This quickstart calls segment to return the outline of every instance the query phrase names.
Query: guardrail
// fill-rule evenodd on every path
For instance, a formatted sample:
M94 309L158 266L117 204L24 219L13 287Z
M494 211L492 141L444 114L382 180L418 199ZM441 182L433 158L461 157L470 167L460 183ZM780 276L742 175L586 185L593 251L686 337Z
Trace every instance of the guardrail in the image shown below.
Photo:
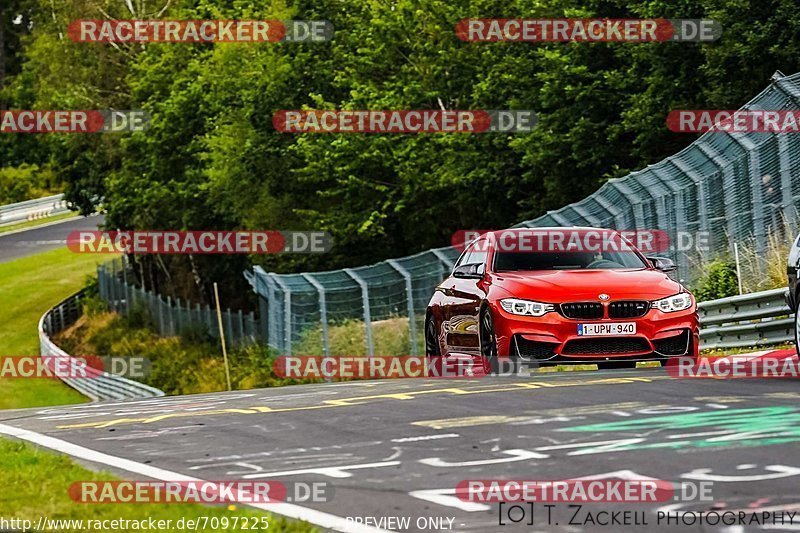
M68 212L67 202L63 198L64 194L58 194L53 196L21 202L0 207L0 226L31 220L46 218L55 215Z
M786 288L765 291L698 303L701 328L700 334L701 342L701 349L725 349L794 342L794 315L785 302Z
M85 373L87 377L61 377L62 381L94 401L111 400L122 400L138 398L164 396L163 391L135 381L84 366L80 366L80 370ZM55 306L42 316L39 323L40 355L44 358L58 358L59 366L63 366L63 361L70 360L74 372L66 372L69 376L78 375L78 363L72 357L52 342L50 336L74 324L81 314L81 301L84 296L83 292L79 292Z

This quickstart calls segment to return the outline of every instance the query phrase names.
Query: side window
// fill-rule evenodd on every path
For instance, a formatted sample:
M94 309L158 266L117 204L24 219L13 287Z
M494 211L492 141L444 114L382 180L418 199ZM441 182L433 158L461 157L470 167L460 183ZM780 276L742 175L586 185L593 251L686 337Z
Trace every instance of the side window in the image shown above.
M454 266L454 268L468 264L467 261L472 249L472 247L469 247L463 252L456 262Z
M487 259L487 255L488 255L486 251L476 251L471 254L470 259L470 264L485 264Z
M455 264L454 268L466 265L477 264L484 264L487 258L487 252L483 249L487 241L483 240L472 244L471 246L464 251Z
M464 264L485 264L487 257L487 253L485 249L486 245L486 240L480 240L473 244L468 253L468 257L465 258Z

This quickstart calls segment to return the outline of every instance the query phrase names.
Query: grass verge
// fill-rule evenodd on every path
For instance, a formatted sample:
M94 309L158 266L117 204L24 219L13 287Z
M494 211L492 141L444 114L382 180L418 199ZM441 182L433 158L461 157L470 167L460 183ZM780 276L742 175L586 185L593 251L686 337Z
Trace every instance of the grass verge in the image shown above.
M205 506L196 504L83 504L74 502L68 494L68 489L72 483L79 481L112 481L116 479L112 474L93 472L73 463L69 458L40 450L26 443L4 440L0 440L0 484L7 489L0 493L0 516L31 520L35 525L42 515L51 520L71 520L72 524L62 523L60 528L50 530L65 532L81 532L93 529L86 525L87 520L114 520L118 519L137 520L147 519L160 520L171 520L172 527L163 528L159 531L186 531L177 527L176 520L209 517L250 518L251 525L266 515L270 532L311 532L316 530L306 523L289 521L279 517L271 516L234 505ZM131 531L135 528L119 528L118 531ZM204 531L215 531L209 528ZM75 523L82 520L83 524Z
M121 357L142 357L150 362L150 374L141 381L158 388L170 395L216 392L227 390L224 364L220 345L209 338L205 332L192 328L185 330L183 336L161 337L156 333L149 312L144 308L134 308L127 318L107 310L104 303L98 298L88 298L84 308L85 313L75 324L55 337L55 342L68 353L106 355ZM274 354L260 345L237 349L229 349L229 361L233 388L237 390L280 386L299 382L278 377L273 370Z
M37 327L39 319L49 308L81 289L86 284L86 277L95 272L98 256L75 254L64 248L35 255L0 264L0 302L4 303L0 308L0 355L39 355ZM0 379L0 388L4 392L0 397L0 409L54 405L85 402L85 397L57 381L42 379L33 380Z
M96 473L74 463L67 457L50 453L23 442L0 439L0 485L7 488L0 493L0 517L26 519L36 523L40 516L65 520L164 519L176 523L180 518L217 517L267 517L270 531L291 532L315 531L310 525L300 522L293 522L260 512L235 507L191 505L92 505L74 503L68 495L68 488L76 480L115 480L110 473ZM95 272L97 262L108 257L75 254L65 249L60 249L0 264L0 299L5 305L0 306L0 355L39 355L37 327L40 318L49 308L86 286L88 276ZM44 379L24 380L0 379L0 409L31 407L86 402L82 395L57 381ZM66 532L88 531L88 527L72 524L50 529ZM182 531L174 527L167 527L162 531Z

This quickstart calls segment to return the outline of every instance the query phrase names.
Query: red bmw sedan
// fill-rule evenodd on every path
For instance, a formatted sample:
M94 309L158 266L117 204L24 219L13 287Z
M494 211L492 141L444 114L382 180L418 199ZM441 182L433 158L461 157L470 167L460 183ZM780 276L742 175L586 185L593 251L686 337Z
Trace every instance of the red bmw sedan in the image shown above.
M561 363L575 362L594 363L606 368L635 367L638 361L660 361L663 366L670 357L697 356L699 343L698 318L694 296L665 273L676 270L671 260L659 257L646 257L625 237L615 230L589 228L524 228L486 233L469 244L455 264L451 275L437 287L427 309L425 324L426 356L431 357L459 355L481 356L495 366L499 358L509 357L516 362Z

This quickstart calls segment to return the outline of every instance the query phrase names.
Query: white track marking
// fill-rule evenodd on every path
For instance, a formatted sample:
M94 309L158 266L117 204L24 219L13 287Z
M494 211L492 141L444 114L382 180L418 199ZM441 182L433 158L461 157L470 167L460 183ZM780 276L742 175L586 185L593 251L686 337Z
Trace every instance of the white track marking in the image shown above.
M472 502L463 500L456 496L458 490L454 488L446 488L444 489L418 490L407 493L412 497L440 505L449 507L453 507L466 512L473 512L489 510L490 506L485 504Z
M388 461L384 462L362 464L327 467L320 467L285 471L254 474L248 474L243 476L244 479L253 479L269 477L280 477L305 474L314 474L327 476L335 478L348 478L353 476L347 471L352 470L370 468L375 468L400 465L400 461Z
M452 434L432 435L428 435L413 437L409 437L393 439L392 438L391 442L398 443L413 442L429 440L433 440L449 438L455 438L460 437L460 435L451 433Z
M204 480L169 471L123 458L113 456L58 439L31 431L0 424L0 434L27 441L77 458L123 470L161 481L182 481L205 482ZM355 523L338 516L292 504L284 503L255 503L246 505L287 517L306 521L318 526L346 533L386 533L386 530Z
M418 460L421 463L429 466L440 467L464 467L506 463L511 462L533 459L540 459L547 458L550 456L527 450L519 449L512 449L500 452L511 457L460 462L447 462L438 457L427 458Z

